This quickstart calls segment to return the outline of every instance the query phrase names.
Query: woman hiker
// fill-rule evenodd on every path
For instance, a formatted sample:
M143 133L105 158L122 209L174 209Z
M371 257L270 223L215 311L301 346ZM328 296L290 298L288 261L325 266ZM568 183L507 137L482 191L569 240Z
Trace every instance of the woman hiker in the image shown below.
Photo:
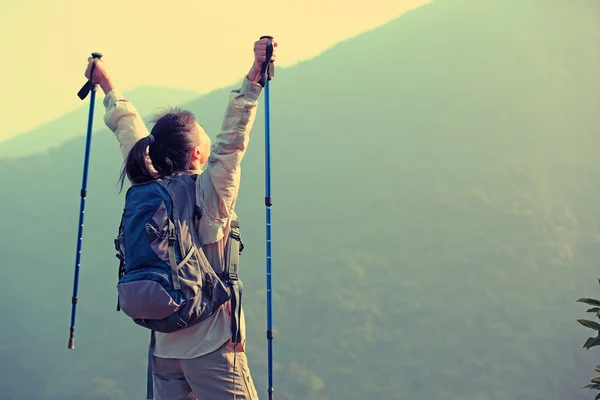
M218 273L223 272L225 241L229 237L230 221L236 218L234 209L240 184L240 164L248 145L250 131L256 115L257 101L262 91L260 83L262 65L266 62L268 39L262 39L254 43L254 61L240 88L231 92L221 130L212 146L210 139L191 112L177 109L170 110L156 120L150 134L132 103L117 90L103 62L97 59L91 82L99 85L105 94L104 103L106 111L104 121L118 139L125 164L121 177L121 183L126 176L133 185L179 173L199 174L196 180L197 197L202 201L202 222L198 224L198 232L203 242L202 247L209 262ZM198 323L172 333L155 332L152 360L154 394L157 400L184 400L201 399L220 400L241 399L256 400L258 396L249 370L245 353L245 324L243 312L240 319L241 342L237 345L232 342L231 305L228 301L208 318ZM90 57L85 74L89 81L93 62ZM273 54L270 61L275 61L277 43L273 41Z

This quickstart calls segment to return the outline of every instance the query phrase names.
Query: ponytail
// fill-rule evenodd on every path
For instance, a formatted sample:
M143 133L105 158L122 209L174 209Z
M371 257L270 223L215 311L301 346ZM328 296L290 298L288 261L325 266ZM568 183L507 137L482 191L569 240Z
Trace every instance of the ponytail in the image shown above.
M156 117L153 121L155 124L150 135L139 139L129 152L120 176L121 191L127 177L134 185L170 176L176 173L189 171L191 167L190 151L201 144L200 135L196 127L196 122L193 112L172 108L165 113Z
M148 147L153 141L153 136L146 136L137 141L135 145L130 150L121 172L119 181L122 190L126 177L134 184L137 184L151 181L156 179L149 168L147 161L147 151Z

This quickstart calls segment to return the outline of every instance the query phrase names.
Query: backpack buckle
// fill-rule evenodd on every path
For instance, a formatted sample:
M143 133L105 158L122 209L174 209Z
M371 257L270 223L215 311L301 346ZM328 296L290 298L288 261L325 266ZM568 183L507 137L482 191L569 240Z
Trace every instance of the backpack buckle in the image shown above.
M231 225L230 234L230 238L231 238L239 242L239 254L241 254L244 248L244 244L242 240L240 231L239 226L235 220Z
M171 226L169 230L168 239L168 240L170 244L174 244L176 241L176 228L173 226Z

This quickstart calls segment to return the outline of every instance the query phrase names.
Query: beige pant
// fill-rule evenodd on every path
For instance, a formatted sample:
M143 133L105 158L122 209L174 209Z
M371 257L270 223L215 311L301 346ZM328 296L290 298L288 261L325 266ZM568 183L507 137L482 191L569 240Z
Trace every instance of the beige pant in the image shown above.
M248 367L246 353L238 351L234 353L233 346L229 343L212 353L193 359L170 359L154 357L152 365L154 378L153 383L156 400L233 400L235 395L235 400L258 400L258 396Z

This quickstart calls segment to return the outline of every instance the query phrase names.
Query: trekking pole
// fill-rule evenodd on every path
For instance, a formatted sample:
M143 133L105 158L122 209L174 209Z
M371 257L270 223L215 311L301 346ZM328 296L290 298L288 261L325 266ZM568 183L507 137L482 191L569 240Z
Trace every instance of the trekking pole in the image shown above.
M90 78L80 90L77 95L83 101L91 90L86 141L81 192L79 221L77 245L73 288L70 333L68 345L68 349L74 349L74 332L77 298L79 274L84 221L85 203L87 192L88 167L89 162L95 100L95 97L98 85L92 83L96 63L102 58L102 53L91 53L93 61L90 73Z
M274 75L274 64L270 61L273 51L272 36L262 36L261 39L265 38L269 39L267 49L266 60L263 64L261 70L261 80L258 82L265 87L265 162L266 194L265 198L266 212L266 267L267 289L267 332L266 332L268 343L268 399L272 400L274 391L273 386L273 360L272 351L273 347L272 310L272 269L271 246L271 208L272 204L271 189L270 162L270 113L269 82Z

